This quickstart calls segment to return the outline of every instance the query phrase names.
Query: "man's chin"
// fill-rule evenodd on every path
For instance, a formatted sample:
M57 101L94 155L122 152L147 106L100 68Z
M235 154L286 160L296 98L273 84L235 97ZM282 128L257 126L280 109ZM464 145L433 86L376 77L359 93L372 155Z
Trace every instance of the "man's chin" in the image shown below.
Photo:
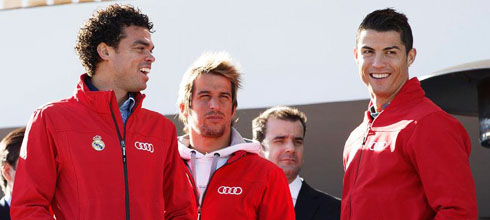
M201 134L202 136L212 138L218 138L223 136L225 132L224 126L220 128L217 128L213 129L208 127L200 130L202 131Z
M300 170L300 168L295 167L297 166L283 165L278 166L282 169L287 176L298 175Z

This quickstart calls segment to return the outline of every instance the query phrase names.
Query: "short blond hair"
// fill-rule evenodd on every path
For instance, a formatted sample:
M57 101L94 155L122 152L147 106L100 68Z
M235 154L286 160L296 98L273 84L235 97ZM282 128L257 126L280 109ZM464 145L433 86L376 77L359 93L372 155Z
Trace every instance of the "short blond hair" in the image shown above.
M226 78L231 82L232 91L232 97L233 109L237 108L237 92L238 88L241 88L241 74L239 71L239 64L233 61L229 53L225 52L206 52L201 55L191 66L185 73L181 82L179 90L179 95L177 103L178 109L182 104L184 107L184 111L179 111L179 119L184 123L184 132L188 133L186 113L187 115L192 105L191 101L194 88L194 82L196 78L203 74L212 74L222 76Z

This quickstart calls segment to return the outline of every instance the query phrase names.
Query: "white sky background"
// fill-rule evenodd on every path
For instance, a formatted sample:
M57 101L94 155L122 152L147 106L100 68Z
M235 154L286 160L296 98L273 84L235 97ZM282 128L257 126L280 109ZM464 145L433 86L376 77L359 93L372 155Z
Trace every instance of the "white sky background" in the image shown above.
M411 76L423 76L444 68L478 60L489 59L490 39L490 1L485 0L425 1L420 0L404 1L371 0L341 1L311 0L300 1L286 0L242 0L238 1L216 0L198 1L174 0L170 1L154 0L120 1L136 5L153 20L156 32L152 36L155 46L156 61L152 67L144 106L164 114L177 113L176 102L181 76L191 63L204 51L229 51L234 58L241 63L245 86L238 93L239 109L263 107L281 104L305 104L363 99L368 98L367 90L360 81L353 55L357 27L367 13L380 8L393 7L407 15L414 34L414 46L418 51L417 57L410 70ZM70 96L84 71L73 49L79 27L90 17L94 9L114 2L78 4L0 11L0 91L2 95L0 106L0 128L24 125L35 108L45 103Z

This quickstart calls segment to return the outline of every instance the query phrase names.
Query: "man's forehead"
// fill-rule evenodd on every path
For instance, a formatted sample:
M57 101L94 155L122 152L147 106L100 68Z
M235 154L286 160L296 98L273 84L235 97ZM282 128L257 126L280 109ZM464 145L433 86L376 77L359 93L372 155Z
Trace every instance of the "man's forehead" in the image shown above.
M225 77L220 75L207 73L206 73L198 75L195 79L193 83L194 91L200 92L204 92L208 91L209 92L212 90L220 90L220 92L232 93L231 92L231 81ZM214 76L220 78L217 80L213 80Z
M357 46L359 47L368 46L372 44L381 45L386 45L384 46L389 47L398 46L400 49L400 46L404 46L402 41L401 38L401 33L394 30L384 31L379 31L371 29L365 29L367 30L362 30L359 34L358 44Z
M133 25L129 26L127 26L122 28L121 34L123 35L122 39L126 38L131 37L131 38L140 39L149 43L153 42L152 41L151 38L151 33L146 27L142 27Z
M298 133L302 133L303 131L302 125L300 121L298 120L293 120L281 119L274 117L272 117L267 120L266 127L266 137L268 134L276 136L294 134L296 137L297 135L301 136L303 134L296 134Z

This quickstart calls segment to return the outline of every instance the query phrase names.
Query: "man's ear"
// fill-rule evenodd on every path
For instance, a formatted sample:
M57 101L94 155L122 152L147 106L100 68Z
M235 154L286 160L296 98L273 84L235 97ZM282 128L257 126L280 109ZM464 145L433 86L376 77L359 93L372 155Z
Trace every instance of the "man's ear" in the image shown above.
M11 174L10 170L14 168L9 164L6 162L4 162L4 165L2 170L2 174L5 179L9 182L13 179L11 175Z
M409 52L407 56L407 61L409 67L414 61L416 57L417 52L415 48L412 48Z
M102 42L103 43L100 43L97 47L97 51L99 56L100 56L102 60L108 60L110 56L110 51L111 47L106 44Z
M185 113L185 107L184 103L180 103L179 106L180 113L184 115L186 117L187 117L187 113Z
M354 48L354 52L353 50L354 54L354 59L355 57L356 64L358 64L358 55L357 48Z

